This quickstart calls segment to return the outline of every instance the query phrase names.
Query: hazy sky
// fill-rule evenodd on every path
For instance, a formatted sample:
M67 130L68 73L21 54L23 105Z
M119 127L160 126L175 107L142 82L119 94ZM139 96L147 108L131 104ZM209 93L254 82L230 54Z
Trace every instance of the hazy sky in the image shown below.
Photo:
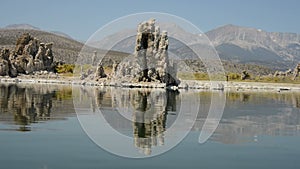
M60 31L68 34L76 39L85 40L102 26L109 22L122 16L139 12L161 12L168 13L182 17L188 20L194 24L204 32L226 24L233 24L243 26L259 28L267 31L286 32L291 32L300 33L300 0L202 0L150 0L108 0L104 1L96 0L10 0L5 0L1 2L0 15L0 28L10 24L21 23L27 23L45 30L52 31Z

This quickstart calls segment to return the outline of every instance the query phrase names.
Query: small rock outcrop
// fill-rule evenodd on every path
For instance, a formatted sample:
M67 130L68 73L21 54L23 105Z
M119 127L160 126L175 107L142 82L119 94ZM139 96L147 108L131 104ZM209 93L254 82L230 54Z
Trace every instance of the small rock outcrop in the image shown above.
M281 76L286 77L292 74L292 70L290 69L289 69L285 71L277 71L274 73L274 77L276 77Z
M53 71L56 65L54 62L54 58L52 50L53 43L40 43L39 40L33 37L29 33L25 33L17 40L15 50L11 51L8 49L2 49L0 55L0 76L6 76L15 77L19 74L30 74L36 71L46 70L49 71Z
M300 63L296 65L293 72L292 69L289 69L285 71L277 71L279 70L275 71L275 72L273 76L274 77L291 77L292 75L292 80L294 80L299 76L300 68Z
M168 47L169 43L167 31L160 31L160 27L155 25L155 19L150 19L149 21L143 22L138 25L137 32L135 50L134 57L117 65L115 63L113 66L113 78L123 81L129 82L151 82L164 83L168 86L177 86L180 82L177 78L177 68L176 63L172 63L169 58L168 53Z
M241 74L241 80L245 80L250 78L250 77L249 73L245 70L243 70Z
M0 53L0 76L4 76L9 74L10 70L10 63L9 56L10 54L8 49L3 49Z
M104 69L101 63L99 63L97 67L95 77L98 78L103 78L107 77L107 76L104 71Z
M293 80L297 79L295 78L299 76L300 68L300 62L294 69L293 76Z

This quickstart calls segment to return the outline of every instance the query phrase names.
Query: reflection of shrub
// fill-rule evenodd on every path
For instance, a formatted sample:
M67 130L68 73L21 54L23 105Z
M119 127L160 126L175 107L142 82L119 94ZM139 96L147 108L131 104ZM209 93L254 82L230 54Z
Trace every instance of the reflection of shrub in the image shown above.
M75 66L74 64L64 64L62 65L58 65L56 68L57 73L73 73Z
M66 88L65 89L59 90L55 93L55 96L57 100L68 100L72 99L72 89Z

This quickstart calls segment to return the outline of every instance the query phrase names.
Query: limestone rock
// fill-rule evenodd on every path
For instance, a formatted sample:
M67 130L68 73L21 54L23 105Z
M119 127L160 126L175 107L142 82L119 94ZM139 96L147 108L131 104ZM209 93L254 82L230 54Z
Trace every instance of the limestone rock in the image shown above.
M134 57L119 64L113 66L113 74L115 79L122 79L122 78L128 82L155 82L164 83L168 86L177 86L180 82L177 78L177 65L171 61L168 56L168 46L169 44L168 35L166 31L161 32L159 26L155 26L155 19L150 19L149 21L143 22L139 24L137 30L135 50Z
M10 53L9 49L6 49L6 48L2 50L1 49L0 58L5 60L9 60L10 54Z
M297 79L295 78L298 77L300 70L300 62L294 69L294 71L291 70L293 69L289 69L285 71L277 71L279 70L275 71L275 74L274 72L273 77L291 77L292 75L292 80L293 80Z
M9 58L10 53L8 49L3 49L2 51L1 49L0 58L0 75L3 76L9 75L9 69L10 65Z
M39 40L35 38L30 38L33 39L29 41L29 43L24 46L23 54L28 55L29 55L33 58L34 58L38 51L39 45Z
M17 54L18 55L22 55L24 50L25 46L28 45L31 40L33 40L33 39L30 35L29 33L26 33L22 35L17 41L15 50Z
M293 80L297 79L295 78L299 76L300 68L300 62L295 68L293 74Z
M9 76L12 77L17 77L18 76L18 72L14 65L11 65L10 70L9 69L10 73Z
M16 59L12 61L13 66L15 67L18 73L27 74L32 73L34 69L33 60L29 55L21 55L16 58Z
M4 76L7 75L14 77L20 74L30 74L36 71L46 70L49 71L53 71L56 65L54 61L54 58L52 50L53 43L40 43L39 40L33 37L29 33L25 33L17 40L15 50L11 52L7 49L4 49L1 51L0 64L1 62L0 75Z
M7 60L1 59L0 60L0 76L4 76L9 75L9 64Z
M43 61L44 65L47 70L51 70L51 68L53 61L54 57L53 59L53 54L52 49L53 43L46 43L46 52L44 58L43 56Z
M285 71L276 71L273 76L276 77L281 76L286 77L292 74L292 71L293 70L289 69Z
M250 77L249 73L245 70L243 72L242 70L241 76L241 80L245 80L250 78Z
M98 78L103 78L107 77L107 76L104 71L104 69L101 63L97 66L95 77Z
M42 61L43 61L43 57L44 57L46 53L45 44L44 43L40 43L37 54L36 53L35 59Z

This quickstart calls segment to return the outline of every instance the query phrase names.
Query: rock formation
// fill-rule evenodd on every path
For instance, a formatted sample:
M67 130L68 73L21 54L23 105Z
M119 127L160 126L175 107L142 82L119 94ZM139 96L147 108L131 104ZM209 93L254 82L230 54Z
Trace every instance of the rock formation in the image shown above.
M176 86L179 84L179 80L176 78L177 74L177 67L175 63L171 63L168 56L168 47L169 43L167 31L160 32L159 26L155 26L155 19L150 19L149 21L140 23L138 26L137 31L135 50L134 57L119 64L113 66L114 71L113 72L115 79L123 79L128 82L153 82L164 83L168 86Z
M293 80L297 79L295 78L298 77L300 70L300 62L295 68L293 74Z
M95 77L98 78L103 78L107 77L107 76L104 71L104 69L101 63L99 63L99 65L97 67Z
M9 49L2 49L0 56L0 76L7 76L15 77L19 74L30 74L35 71L47 70L48 71L54 71L55 66L53 53L52 48L53 43L40 43L39 40L33 37L27 33L24 33L17 41L16 46L14 51L10 52Z
M10 67L9 54L9 50L7 49L3 49L0 54L0 75L3 76L4 76L9 74Z
M292 80L293 80L297 79L295 78L298 77L300 70L300 62L299 65L298 63L294 69L294 71L291 70L293 69L289 69L285 71L276 71L273 76L274 77L291 77L292 75Z
M249 73L245 70L243 70L241 74L241 80L245 80L250 78L250 77Z
M290 69L289 69L285 71L277 71L274 73L274 77L276 77L281 76L286 77L292 74L292 70Z

